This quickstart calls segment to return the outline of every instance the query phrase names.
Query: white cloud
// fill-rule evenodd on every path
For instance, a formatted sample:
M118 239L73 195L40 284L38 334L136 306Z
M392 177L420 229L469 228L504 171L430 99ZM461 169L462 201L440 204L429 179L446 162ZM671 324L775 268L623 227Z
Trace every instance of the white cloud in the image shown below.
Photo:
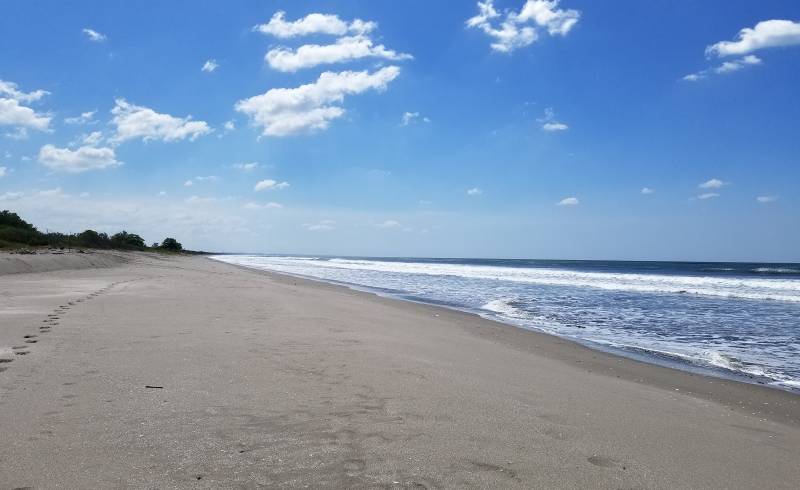
M166 196L167 194L167 192L163 190L158 193L158 196Z
M113 148L98 148L90 146L83 146L75 150L71 150L67 148L58 148L48 143L40 149L38 156L38 161L50 169L57 171L63 171L71 173L78 173L93 170L98 170L120 166L122 163L116 160L115 152Z
M580 203L578 198L574 197L568 197L563 199L556 204L559 206L575 206L579 204Z
M23 196L23 194L19 192L6 192L2 194L0 194L0 201L12 201L21 199Z
M291 185L287 182L278 182L274 180L270 179L258 181L254 188L255 191L274 190L279 190L287 188Z
M547 132L565 131L569 129L568 125L555 120L555 114L553 108L546 108L544 112L544 116L536 120L542 124L541 129Z
M116 104L111 112L114 117L111 122L116 126L116 131L111 141L116 144L129 140L141 138L146 142L152 140L159 140L167 142L182 140L188 138L191 142L203 135L210 133L211 130L205 121L192 121L190 116L182 118L156 112L149 108L128 103L125 99L117 99Z
M219 64L213 59L208 59L203 65L201 69L201 71L210 73L211 72L215 71L219 66Z
M425 123L429 123L430 119L427 117L421 117L419 112L405 112L401 118L401 126L407 126L420 120Z
M387 220L380 223L375 224L375 227L383 229L401 228L401 223L396 220L390 219L391 220Z
M269 202L264 204L252 202L248 202L243 206L245 209L252 210L275 209L282 209L284 205L274 202Z
M466 191L467 195L471 196L475 196L482 195L483 191L479 188L477 187L473 187L475 188L471 188Z
M698 185L699 188L706 189L719 189L725 186L730 184L728 183L716 178L713 178L709 180Z
M412 59L412 55L396 52L387 48L383 45L373 45L373 41L365 36L349 36L338 39L334 44L324 45L309 44L301 46L295 50L283 47L274 48L267 53L265 57L266 62L274 69L284 72L294 72L298 70L324 64L340 63L368 57L396 61Z
M194 185L194 184L193 180L189 179L190 180L185 181L183 185L185 187L190 187Z
M685 81L695 82L706 78L706 74L707 72L708 71L704 70L703 71L686 75L682 79Z
M104 34L89 28L85 28L81 30L87 37L90 41L95 42L103 42L108 39Z
M94 122L94 116L97 111L88 111L80 114L80 116L65 118L64 122L68 124L88 124Z
M88 134L82 135L81 140L84 145L91 146L96 146L102 141L103 135L101 131L95 131Z
M719 66L714 69L715 72L721 74L731 73L732 72L737 71L749 65L756 65L761 63L761 59L754 55L748 55L744 57L737 60L724 62Z
M37 101L50 93L40 89L27 93L19 91L17 83L0 80L0 96L18 101L24 103L28 103Z
M21 105L18 100L11 98L0 98L0 125L28 128L44 131L48 130L51 119L50 115L44 115L39 113L28 107Z
M491 48L498 52L509 53L516 49L530 45L538 39L539 27L551 35L565 36L577 23L581 15L579 11L571 9L567 10L556 9L561 0L527 0L518 13L512 10L506 11L503 17L495 8L492 0L478 1L479 14L466 21L467 27L479 29L495 40L491 44ZM492 25L499 21L499 26Z
M235 130L235 124L233 120L229 120L224 123L224 127L225 131L229 132Z
M285 12L279 10L272 17L268 23L255 26L253 30L280 38L288 38L318 34L324 34L340 36L347 34L366 34L374 30L378 26L373 22L367 22L357 19L349 23L345 22L336 15L315 13L310 14L303 18L288 23L285 19Z
M704 193L697 196L697 199L704 200L715 198L720 196L719 195L718 193L710 192L708 193Z
M218 176L210 175L208 176L199 176L195 177L195 180L200 181L209 181L213 182L219 180Z
M758 50L772 47L796 45L800 44L800 22L795 22L788 20L775 20L759 21L754 28L745 28L739 31L737 41L721 41L706 48L706 54L720 57L742 55Z
M301 226L310 231L329 231L335 229L336 222L332 220L324 220L318 223L308 224L310 223L305 223Z
M655 190L651 188L647 187L643 187L641 190L641 194L646 195L654 194L655 192Z
M389 66L372 73L365 71L356 72L348 71L338 73L330 72L323 72L316 82L293 88L273 88L263 94L241 100L234 105L236 110L250 116L252 123L263 128L262 135L279 137L311 131L327 129L331 121L340 117L346 112L335 103L341 103L346 95L357 94L368 90L385 91L390 82L400 74L400 67Z
M0 166L0 178L2 178L6 176L8 172L8 171L7 167L3 166Z
M20 141L28 139L28 130L24 127L16 127L13 131L4 133L3 136L10 139Z
M758 196L755 200L759 203L771 203L776 201L780 198L779 197L774 195L770 195L766 196Z
M233 165L233 169L234 168L243 172L250 172L258 168L260 163L256 162L250 162L248 163L237 163Z

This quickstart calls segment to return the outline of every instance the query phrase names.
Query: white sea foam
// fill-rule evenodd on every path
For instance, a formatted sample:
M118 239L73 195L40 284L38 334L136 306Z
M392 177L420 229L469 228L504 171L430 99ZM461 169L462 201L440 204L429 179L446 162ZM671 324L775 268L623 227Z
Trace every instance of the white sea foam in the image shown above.
M436 276L444 276L545 285L573 287L588 287L610 291L620 291L644 293L684 294L757 300L770 300L800 302L800 280L787 278L748 278L668 275L625 273L587 272L560 269L508 267L478 265L383 261L351 259L312 260L296 257L228 256L220 256L221 260L245 265L298 274L316 276L320 268L339 269L355 271L369 271Z

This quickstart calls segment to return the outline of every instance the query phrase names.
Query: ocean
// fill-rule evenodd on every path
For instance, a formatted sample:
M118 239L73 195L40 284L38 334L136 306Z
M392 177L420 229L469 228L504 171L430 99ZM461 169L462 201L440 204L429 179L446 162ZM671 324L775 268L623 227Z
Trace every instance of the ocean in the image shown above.
M578 341L588 346L653 363L800 392L800 264L590 261L276 256L270 255L217 255L214 259L247 267L278 272L345 285L401 299L434 304L474 312L488 318Z

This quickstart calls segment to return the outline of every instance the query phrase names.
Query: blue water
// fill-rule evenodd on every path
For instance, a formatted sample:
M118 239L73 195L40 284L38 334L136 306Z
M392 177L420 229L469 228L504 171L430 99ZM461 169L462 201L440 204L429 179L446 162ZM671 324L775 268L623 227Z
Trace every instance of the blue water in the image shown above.
M213 258L235 264L351 285L401 298L444 305L476 312L492 319L576 340L589 345L658 363L800 391L800 264L643 262L463 259L312 257L244 255L222 255Z

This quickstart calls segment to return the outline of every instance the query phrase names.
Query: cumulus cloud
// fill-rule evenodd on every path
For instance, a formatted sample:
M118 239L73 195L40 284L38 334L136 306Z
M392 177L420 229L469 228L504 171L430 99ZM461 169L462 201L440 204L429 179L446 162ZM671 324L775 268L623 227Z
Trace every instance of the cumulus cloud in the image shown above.
M219 66L219 64L213 59L208 59L203 65L201 69L201 71L210 73L211 72L215 71Z
M183 185L183 186L188 187L190 187L194 185L194 183L192 179L188 179L190 180L185 181Z
M85 28L81 30L87 37L89 41L96 42L103 42L107 40L107 36L97 31L90 28Z
M527 0L518 13L512 10L506 11L503 15L495 9L493 0L478 1L478 14L466 21L467 27L479 29L492 38L491 48L497 52L509 53L519 48L526 47L538 39L540 30L545 31L550 35L566 36L577 23L581 15L579 11L571 9L565 10L557 8L561 0Z
M706 54L721 57L743 55L761 49L773 47L796 45L800 44L800 22L774 19L759 22L752 28L742 28L738 34L738 39L734 41L721 41L706 48Z
M654 194L655 192L655 190L651 188L647 187L643 187L641 190L641 194L646 195Z
M89 111L81 113L79 116L66 118L65 117L64 122L68 124L89 124L94 122L94 116L97 111Z
M6 136L15 139L26 139L28 128L43 131L48 130L52 118L48 115L37 113L33 108L22 105L37 101L50 93L40 89L28 93L21 91L16 83L0 80L0 125L17 127L16 132L6 134Z
M7 167L3 166L0 166L0 178L2 178L6 176L8 172L8 171Z
M324 64L330 64L346 62L364 58L377 58L386 60L397 61L412 59L411 55L398 52L388 49L382 44L374 45L372 40L365 36L350 36L340 38L333 44L323 45L311 44L300 46L297 50L284 47L278 47L271 50L265 56L266 62L274 69L284 72L294 72L298 70Z
M268 23L254 26L254 30L283 39L318 34L323 34L340 36L348 34L365 35L377 28L377 23L356 19L349 23L342 20L337 15L313 13L294 21L285 21L285 12L279 10L272 17Z
M58 148L51 144L47 144L40 149L38 156L38 162L53 170L74 173L79 173L91 170L100 170L120 166L122 163L116 160L115 152L113 148L99 148L91 146L83 146L75 150L67 148Z
M325 72L320 75L316 82L293 88L273 88L263 94L241 100L234 105L236 110L250 116L252 124L262 127L262 135L279 137L328 128L331 121L342 116L346 111L336 103L341 103L346 95L358 94L368 90L385 91L389 83L399 75L400 67L389 66L372 73L365 71Z
M483 194L483 192L480 188L476 187L472 188L471 188L466 191L467 195L472 196L478 196Z
M182 118L156 112L149 108L128 103L125 99L117 99L115 107L111 111L113 116L112 123L117 127L111 141L116 144L133 139L141 139L146 142L152 140L158 140L166 142L171 142L186 139L193 141L203 135L210 133L211 129L205 121L193 121L191 116Z
M544 116L536 120L542 124L541 129L547 132L565 131L569 129L569 127L567 124L560 122L555 119L555 114L553 108L546 108L544 112Z
M324 220L317 223L305 223L301 226L307 230L312 231L327 231L334 230L336 222L332 220Z
M287 182L279 182L272 179L265 179L257 182L254 188L256 192L267 190L279 190L287 188L291 185Z
M563 199L556 204L559 206L577 206L579 203L579 199L575 197L568 197Z
M756 199L757 202L762 204L771 203L776 201L780 198L779 197L774 195L769 195L765 196L758 196Z
M698 185L699 188L706 189L719 189L730 184L728 183L716 178L715 177Z

